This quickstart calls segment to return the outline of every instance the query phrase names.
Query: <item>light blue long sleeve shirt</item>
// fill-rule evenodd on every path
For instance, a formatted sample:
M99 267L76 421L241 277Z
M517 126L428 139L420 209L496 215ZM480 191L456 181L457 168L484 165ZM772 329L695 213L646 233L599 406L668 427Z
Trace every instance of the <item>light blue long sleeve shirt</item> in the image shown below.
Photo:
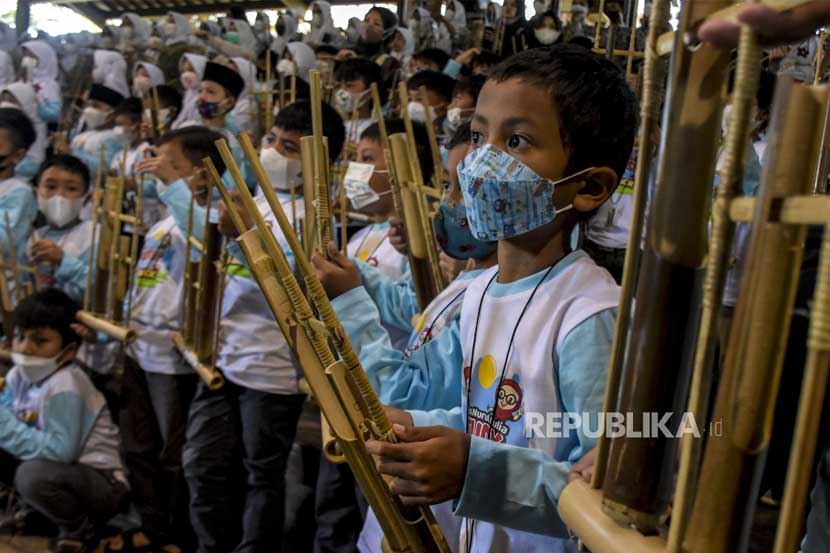
M595 445L596 439L588 437L580 427L577 431L579 444L571 450L566 461L556 461L545 451L502 444L477 437L472 437L464 485L454 511L456 515L534 533L563 537L563 525L554 523L559 520L557 508L558 499L567 482L567 475L573 464ZM606 377L615 325L616 308L602 311L588 318L575 327L562 342L558 362L558 382L564 413L601 413L604 401ZM460 431L465 431L465 421L460 407L452 410L410 411L416 426L445 425ZM494 490L499 490L498 497L494 497Z
M99 152L90 152L82 148L72 147L71 150L72 155L78 158L86 164L92 175L97 174L99 167ZM123 147L117 140L108 139L103 141L104 149L104 167L109 167L117 154L122 151Z
M360 358L365 371L383 404L404 409L452 409L460 404L463 356L460 337L460 310L456 310L431 339L417 347L411 343L418 338L420 328L415 330L406 354L395 348L386 329L382 325L382 312L390 311L390 303L399 306L403 303L411 307L411 286L402 286L387 278L374 281L376 296L370 295L362 285L332 300L332 304ZM470 280L476 275L468 273L461 275L466 280ZM373 271L366 271L372 278L376 277ZM392 299L388 304L384 299Z
M7 215L9 221L14 249L19 259L25 250L28 239L32 231L32 226L38 211L33 191L30 185L15 178L0 181L0 241L3 245L4 253L9 251L5 222Z
M38 115L45 123L56 123L59 121L61 113L61 101L44 100L38 104Z
M384 324L408 333L412 331L412 318L419 312L416 295L413 287L408 262L405 267L405 272L400 280L393 280L376 267L360 260L353 259L357 266L363 286L378 308L380 319Z

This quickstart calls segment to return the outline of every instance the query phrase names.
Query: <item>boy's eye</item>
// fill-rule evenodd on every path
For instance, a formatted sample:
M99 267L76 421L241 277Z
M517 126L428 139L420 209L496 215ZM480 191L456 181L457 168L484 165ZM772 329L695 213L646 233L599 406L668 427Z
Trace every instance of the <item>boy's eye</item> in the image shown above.
M528 142L527 138L514 134L509 137L507 143L508 148L513 149L517 149L521 148L526 145Z

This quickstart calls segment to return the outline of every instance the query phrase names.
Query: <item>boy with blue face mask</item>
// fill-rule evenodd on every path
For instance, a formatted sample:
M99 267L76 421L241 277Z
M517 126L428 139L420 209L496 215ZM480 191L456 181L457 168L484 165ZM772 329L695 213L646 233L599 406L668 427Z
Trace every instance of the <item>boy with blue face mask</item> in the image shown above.
M537 421L572 414L587 420L594 432L603 402L619 290L610 275L583 252L569 250L572 228L608 199L625 167L636 133L636 100L615 64L581 48L568 45L522 52L495 68L481 92L472 124L471 151L458 169L471 232L480 239L498 240L498 267L489 269L467 287L461 315L460 334L463 348L461 409L391 412L401 444L368 442L368 450L379 457L380 471L394 478L390 488L408 504L433 504L455 498L455 516L461 517L460 550L550 552L575 550L554 508L572 464L594 445L584 426L558 433Z
M23 299L14 312L15 335L12 344L13 367L6 376L0 395L0 459L3 474L14 475L14 486L24 502L58 526L59 532L53 551L92 551L97 545L96 530L126 507L128 486L120 456L120 437L103 397L83 370L74 362L83 328L74 321L79 305L58 289L45 289Z

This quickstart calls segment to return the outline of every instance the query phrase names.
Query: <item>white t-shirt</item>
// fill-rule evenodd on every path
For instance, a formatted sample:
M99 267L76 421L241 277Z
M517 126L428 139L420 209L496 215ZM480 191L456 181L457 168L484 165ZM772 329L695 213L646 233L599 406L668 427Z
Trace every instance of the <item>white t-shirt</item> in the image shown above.
M599 208L596 213L589 219L586 234L586 238L599 245L607 248L622 249L627 248L633 209L633 197L638 151L638 147L634 147L625 170L615 191Z
M186 364L172 342L172 335L181 329L183 317L183 287L186 240L176 225L173 216L168 216L150 229L147 233L138 262L132 290L132 308L131 327L137 332L137 339L130 347L128 351L145 371L162 374L189 374L193 371Z
M556 460L565 460L579 440L573 435L566 438L529 436L525 433L525 413L560 413L565 412L557 382L559 352L564 340L575 327L590 317L618 305L620 289L606 270L599 267L583 252L577 250L559 262L551 271L544 282L538 284L544 273L539 273L513 283L499 284L493 277L499 268L488 269L467 287L462 309L460 330L464 353L465 386L462 395L462 413L466 414L467 433L509 445L543 450ZM544 553L561 550L563 540L529 533L478 521L473 526L473 551ZM518 324L514 342L510 348L511 336ZM467 386L471 387L467 406ZM465 539L463 523L461 537Z
M218 359L217 364L227 379L238 385L264 392L279 394L298 394L298 369L294 362L292 353L274 317L262 292L247 265L235 258L230 260L225 281L219 336ZM255 201L266 222L285 251L291 251L264 197L259 197ZM288 220L293 224L291 202L287 195L277 194ZM300 197L295 200L295 212L298 219L304 214L304 200Z

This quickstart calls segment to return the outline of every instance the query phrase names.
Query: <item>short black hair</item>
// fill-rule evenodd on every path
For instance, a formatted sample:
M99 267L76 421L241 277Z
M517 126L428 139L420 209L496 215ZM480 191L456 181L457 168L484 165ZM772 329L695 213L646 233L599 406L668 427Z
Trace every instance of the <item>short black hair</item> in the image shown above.
M281 109L275 118L274 126L286 131L298 132L303 136L313 135L311 102L307 100L301 100L290 104ZM334 161L340 156L345 140L345 128L343 120L336 110L329 104L322 102L322 128L324 136L328 139L328 148L330 161Z
M71 343L80 344L81 338L70 326L76 322L76 316L81 307L62 290L55 288L46 288L32 294L21 300L14 311L13 316L15 331L20 332L41 328L46 328L54 330L60 334L64 347Z
M471 121L464 121L456 130L454 134L449 139L446 146L447 150L451 150L462 145L469 145L471 141Z
M516 79L547 90L558 116L560 135L568 157L567 175L590 167L608 166L615 171L618 178L622 176L631 154L638 125L636 98L626 81L624 72L612 61L578 46L566 44L520 52L494 68L489 77L490 81L501 82Z
M315 55L319 55L320 53L327 54L336 55L340 50L336 47L330 44L320 44L314 48Z
M141 99L132 97L124 100L115 107L113 113L113 117L116 117L120 115L127 115L132 121L137 122L141 121L143 110L143 104Z
M426 127L423 123L412 121L413 133L415 140L419 164L424 182L424 184L428 184L434 173L434 164ZM405 133L406 129L404 121L398 118L385 120L385 124L387 136L399 133ZM380 143L381 139L379 124L375 122L364 130L360 136L361 140L365 139Z
M383 84L383 79L381 67L374 62L365 58L351 58L339 62L336 67L334 77L336 82L350 82L359 80L363 82L367 88L370 88L372 83L377 83L381 102L385 102L387 93Z
M457 82L451 77L443 73L430 70L424 70L412 76L407 83L407 91L417 90L423 87L438 94L448 102L452 101L454 90Z
M40 180L44 172L49 169L55 167L62 169L68 172L80 176L83 183L85 193L89 190L91 179L91 175L89 169L85 163L75 156L67 154L55 154L47 159L41 164L33 181L36 187L40 185Z
M498 55L492 52L486 50L482 50L479 54L475 55L471 63L471 66L474 67L478 65L490 66L494 66L500 63L501 59Z
M184 154L193 165L197 167L203 166L203 158L209 157L220 175L225 172L226 166L216 146L215 142L225 137L207 127L199 126L190 126L168 132L161 137L159 145L175 142L179 144Z
M436 64L440 72L446 66L450 58L449 54L440 49L434 48L426 48L413 54L412 59L415 60L421 60Z
M21 110L14 108L0 108L0 129L5 129L9 134L10 140L14 148L27 150L34 144L36 137L36 133L32 122L28 116Z
M577 36L572 38L568 42L568 44L574 45L588 50L592 49L594 44L592 38L585 36Z
M462 79L456 82L453 92L453 96L464 94L470 95L473 99L475 103L486 81L486 77L478 75L474 75L467 78Z
M158 96L159 108L162 109L168 107L175 108L177 114L181 112L182 104L182 96L175 88L168 85L159 85L154 87ZM152 88L149 96L152 98Z

